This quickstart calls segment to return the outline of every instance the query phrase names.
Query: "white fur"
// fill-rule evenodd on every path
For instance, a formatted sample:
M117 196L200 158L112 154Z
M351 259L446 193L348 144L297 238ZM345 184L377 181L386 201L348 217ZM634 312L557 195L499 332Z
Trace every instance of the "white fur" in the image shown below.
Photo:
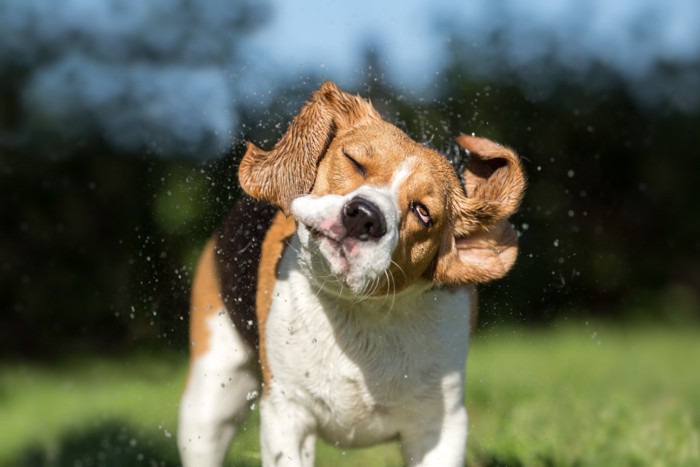
M467 415L463 402L465 365L469 336L471 288L451 290L435 288L427 281L418 282L395 294L371 296L377 281L387 273L398 238L400 212L396 194L412 170L412 158L401 164L388 187L363 186L349 195L303 196L294 200L290 209L298 221L297 232L280 260L273 297L261 346L265 346L271 378L261 400L261 444L263 465L313 466L317 435L338 446L365 446L393 439L399 440L408 466L458 466L464 463L467 432ZM221 313L210 319L212 334L209 351L195 362L181 409L179 442L185 466L220 466L238 420L248 412L248 398L256 387L256 373L251 369L252 355L231 323L228 313ZM345 204L357 195L375 204L383 214L388 232L380 238L366 241L346 237L340 214Z
M303 196L294 200L291 206L292 214L299 220L298 231L302 246L300 259L310 277L322 280L330 274L343 279L341 285L348 287L353 294L363 295L375 280L387 270L391 263L391 256L398 239L398 231L397 227L399 215L391 191L364 186L345 196L330 195L319 197L311 195ZM361 241L356 239L344 238L344 229L342 225L341 214L343 206L354 197L361 197L377 205L385 218L387 233L376 241ZM311 229L324 235L314 237Z
M395 199L401 186L406 180L410 174L415 160L415 156L411 156L406 159L393 175L390 186L391 191Z
M317 433L330 442L340 446L363 446L398 438L409 465L462 465L466 439L466 412L463 405L464 372L469 333L469 293L466 288L453 292L445 290L427 290L427 285L417 285L392 298L374 298L356 302L319 289L299 267L297 252L304 248L296 237L282 259L267 326L266 345L272 380L261 404L263 461L265 465L313 465L313 452L308 448Z
M226 309L221 309L207 320L210 333L207 352L192 362L187 385L180 406L178 438L178 444L183 465L193 467L222 465L229 445L235 434L238 424L244 420L249 408L250 401L256 398L259 390L259 372L257 368L257 358L235 328Z
M316 434L338 446L365 446L393 439L399 439L408 465L463 465L468 419L463 403L464 374L469 335L470 289L435 289L426 281L414 284L395 295L369 297L372 285L390 266L392 254L398 240L399 208L396 200L399 188L409 175L412 163L410 158L398 169L388 188L364 186L344 196L303 196L293 201L291 210L299 222L298 231L282 258L266 328L265 342L271 381L261 403L261 441L264 465L313 466ZM388 232L378 240L362 241L345 237L341 216L344 205L355 197L361 197L375 204L385 217Z

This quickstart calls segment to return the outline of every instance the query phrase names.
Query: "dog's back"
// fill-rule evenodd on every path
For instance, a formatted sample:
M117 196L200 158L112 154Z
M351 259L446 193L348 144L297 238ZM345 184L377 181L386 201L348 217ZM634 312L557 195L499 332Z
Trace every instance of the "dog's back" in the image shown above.
M214 235L217 271L219 276L222 298L234 325L251 348L257 349L259 337L256 316L255 300L258 281L258 273L262 244L278 209L271 205L244 195L227 214Z

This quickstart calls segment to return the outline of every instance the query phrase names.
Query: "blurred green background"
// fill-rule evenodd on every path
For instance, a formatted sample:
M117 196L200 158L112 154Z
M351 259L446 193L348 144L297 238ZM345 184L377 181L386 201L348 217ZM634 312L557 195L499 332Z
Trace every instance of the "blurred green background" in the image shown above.
M531 23L517 36L518 2L456 11L454 2L440 1L425 7L428 32L405 25L407 48L370 32L357 16L330 21L339 5L317 11L316 19L364 39L336 54L352 62L344 68L322 51L312 58L296 55L306 42L295 36L276 37L275 28L289 20L282 4L217 0L200 5L186 1L108 1L93 4L67 3L59 15L46 2L9 0L0 6L0 403L27 427L0 460L28 465L73 465L87 446L102 445L102 454L81 458L84 465L128 465L150 459L162 463L176 462L172 434L186 352L189 286L199 249L239 193L235 172L247 139L271 148L310 93L326 78L371 99L382 115L416 139L442 151L459 166L462 157L452 141L456 134L468 131L514 147L524 159L530 185L522 208L512 221L521 234L521 254L508 278L482 288L480 319L474 345L504 371L491 389L509 391L508 364L526 349L537 349L531 365L544 365L567 348L572 357L552 364L554 377L538 379L534 389L472 402L499 428L469 456L474 465L596 463L595 451L560 457L571 441L569 434L540 445L518 439L518 424L510 425L492 405L527 406L533 393L551 393L571 371L594 375L604 362L618 362L606 374L620 374L629 361L642 381L638 387L626 380L614 406L639 429L635 404L653 408L666 447L664 416L672 420L678 464L697 461L700 411L698 392L700 287L700 40L690 33L700 30L700 9L692 2L621 2L616 17L598 0L585 2L587 17L570 1L557 11L541 1L527 2ZM45 434L31 435L41 423L43 407L65 406L67 399L50 399L67 383L91 408L67 425L73 409L48 416ZM421 44L440 59L407 75L403 56L412 44ZM668 370L669 413L634 388L665 383L656 377ZM584 384L573 388L572 406L605 399L603 386L587 394ZM637 457L626 452L608 457L630 465L669 459L665 451ZM593 42L598 28L587 24L612 15L618 20L607 26L624 37L619 44L611 34ZM651 355L669 354L652 362L624 355L626 338ZM625 439L625 417L607 413L611 439ZM139 410L162 390L168 394L156 417ZM606 353L596 354L597 329L607 330L612 337ZM534 426L561 425L562 419L526 421L522 436ZM121 408L140 414L139 429L122 420ZM96 426L98 436L73 439L69 433ZM140 460L130 441L155 444ZM296 30L314 43L325 42L323 32ZM243 463L257 464L254 447L242 449ZM289 56L288 61L267 63L267 54ZM90 385L106 383L95 401ZM381 7L360 1L356 11ZM571 342L583 341L578 359ZM0 431L10 432L12 425L0 420ZM402 19L384 17L393 26Z

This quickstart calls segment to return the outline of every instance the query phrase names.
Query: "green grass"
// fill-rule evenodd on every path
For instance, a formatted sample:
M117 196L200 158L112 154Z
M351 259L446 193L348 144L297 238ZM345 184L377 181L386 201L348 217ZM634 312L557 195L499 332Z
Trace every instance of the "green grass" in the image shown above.
M541 330L514 328L482 332L474 338L468 365L467 403L470 416L469 464L477 466L520 465L700 466L700 329L623 328L592 324ZM184 358L173 354L151 354L107 359L88 356L72 358L50 366L11 363L0 364L0 465L17 466L178 465L175 443L177 404L186 370ZM401 465L400 451L396 445L385 445L369 449L344 451L320 444L317 464L338 466ZM253 413L234 445L229 457L231 465L259 465L257 409Z
M591 325L587 326L561 328L555 331L522 331L500 332L483 336L476 341L469 359L468 406L470 410L470 458L475 465L674 465L700 465L700 332L696 329L618 329Z

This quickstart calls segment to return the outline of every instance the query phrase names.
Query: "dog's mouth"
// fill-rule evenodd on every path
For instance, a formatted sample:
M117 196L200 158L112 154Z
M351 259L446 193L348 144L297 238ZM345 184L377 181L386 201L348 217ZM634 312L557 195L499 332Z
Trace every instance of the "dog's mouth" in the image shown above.
M374 290L379 288L379 278L384 276L391 263L391 256L396 239L396 231L386 227L392 224L385 221L386 215L377 204L356 195L349 200L331 194L326 197L301 197L296 199L292 207L292 212L299 226L301 244L300 257L308 273L313 280L327 285L330 290L338 285L340 289L347 288L352 294L365 293L368 286Z
M307 228L314 239L317 239L322 237L328 239L333 242L340 244L342 243L342 239L336 237L328 233L324 232L309 224L304 223L304 226Z
M338 277L341 281L345 281L351 270L351 262L350 253L352 246L348 244L348 238L344 236L340 236L331 232L321 230L311 225L304 224L309 232L311 240L316 246L330 268L331 272Z
M310 233L312 239L319 245L323 242L329 246L340 256L347 261L347 258L344 246L344 238L339 238L333 235L322 231L309 225L305 224Z

